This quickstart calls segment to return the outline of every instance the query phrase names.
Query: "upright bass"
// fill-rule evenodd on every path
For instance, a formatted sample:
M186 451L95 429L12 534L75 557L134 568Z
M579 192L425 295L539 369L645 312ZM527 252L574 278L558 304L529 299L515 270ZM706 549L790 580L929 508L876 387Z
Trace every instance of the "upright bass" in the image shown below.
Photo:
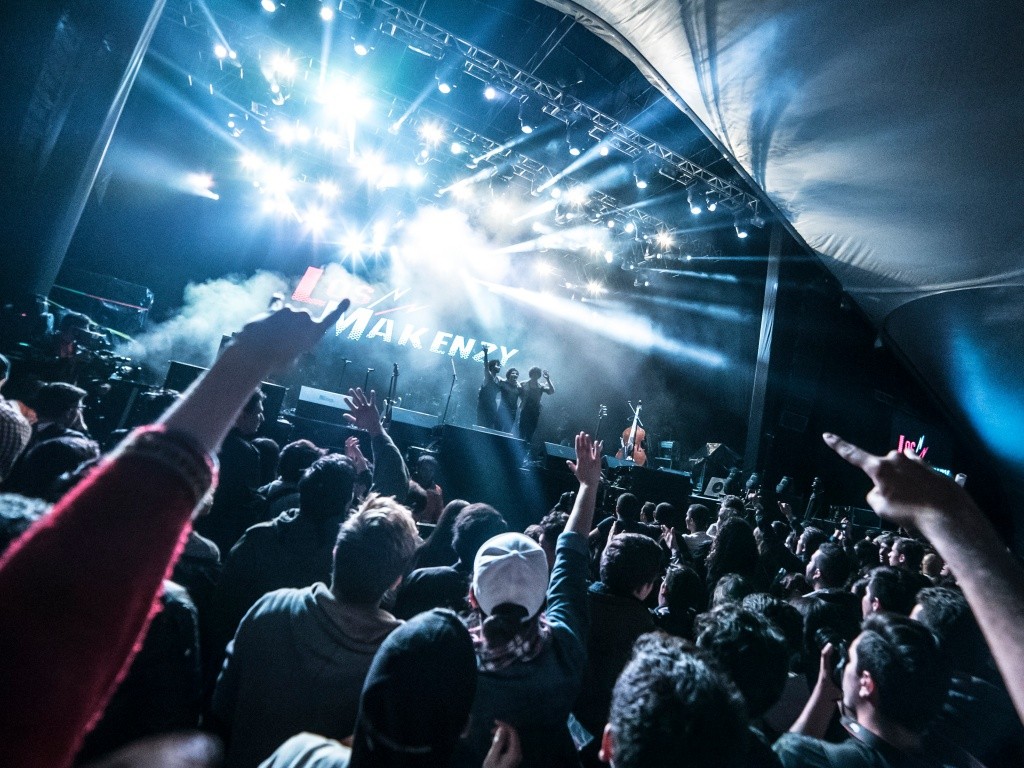
M647 456L644 444L646 433L639 419L643 401L639 401L634 412L631 426L624 430L621 437L621 446L615 458L631 461L638 466L643 466L647 460Z

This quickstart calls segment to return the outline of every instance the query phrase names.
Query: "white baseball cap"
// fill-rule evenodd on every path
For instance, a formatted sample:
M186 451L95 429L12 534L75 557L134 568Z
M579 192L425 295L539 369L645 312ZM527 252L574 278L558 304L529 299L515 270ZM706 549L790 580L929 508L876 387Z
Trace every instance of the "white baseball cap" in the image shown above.
M477 602L484 613L490 615L499 604L510 603L523 607L530 619L539 612L544 602L549 580L548 561L543 550L535 541L520 533L504 533L490 539L483 544L475 557L472 587Z

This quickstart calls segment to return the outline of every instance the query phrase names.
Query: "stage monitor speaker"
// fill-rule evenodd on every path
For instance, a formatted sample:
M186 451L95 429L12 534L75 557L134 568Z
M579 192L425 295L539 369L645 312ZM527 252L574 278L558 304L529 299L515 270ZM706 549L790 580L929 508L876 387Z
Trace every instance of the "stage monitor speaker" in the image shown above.
M528 453L528 444L510 434L482 428L464 427L448 424L441 427L441 446L440 453L441 483L446 499L460 498L491 504L503 514L513 528L517 528L526 515L526 495L520 476L520 469Z
M427 446L433 441L433 432L438 423L438 417L430 414L394 407L392 411L392 419L388 432L396 444L404 450L411 446Z
M711 477L708 480L704 488L704 495L712 497L720 497L724 495L725 491L726 479L719 477Z
M342 394L303 385L300 387L298 400L295 410L297 416L308 419L341 425L348 424L344 417L349 411L345 398Z
M569 470L566 464L567 460L575 461L576 455L574 447L567 446L548 442L544 442L545 458L545 468L552 471L569 473Z
M179 361L171 361L165 379L163 388L179 392L183 392L203 373L209 369L203 367L184 363ZM264 411L265 423L274 423L279 417L283 402L287 392L287 387L266 382L261 382L261 390L264 395Z
M631 491L643 501L662 502L670 502L678 508L684 509L688 506L691 489L690 477L687 473L675 470L655 469L645 466L633 468L630 472L629 485Z

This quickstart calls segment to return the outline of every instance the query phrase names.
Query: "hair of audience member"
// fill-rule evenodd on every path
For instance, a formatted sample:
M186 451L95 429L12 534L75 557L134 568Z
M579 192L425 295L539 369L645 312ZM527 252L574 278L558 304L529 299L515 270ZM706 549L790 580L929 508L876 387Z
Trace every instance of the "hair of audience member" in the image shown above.
M977 622L965 597L959 591L944 587L928 587L917 592L914 619L929 629L937 639L939 648L951 667L982 678L990 678L992 673L990 653Z
M849 645L857 635L860 629L862 618L862 611L858 600L851 593L836 592L832 593L817 593L812 597L793 602L803 616L803 656L805 667L804 671L812 685L817 675L821 652L825 645L830 642L837 648L840 642Z
M548 513L539 521L539 525L542 529L541 544L549 541L553 547L559 536L564 532L569 516L566 512L557 509Z
M180 399L180 394L173 390L158 390L151 392L144 392L140 394L131 413L133 426L147 425L154 423L174 404Z
M803 553L806 561L813 555L828 538L824 531L814 526L807 526L801 534L801 538L804 545Z
M915 605L915 597L912 586L905 574L898 569L887 566L880 566L871 570L867 575L865 587L868 600L878 599L882 611L888 611L908 616Z
M803 573L787 573L779 579L777 583L773 583L771 589L772 595L781 599L787 600L801 597L810 591L810 587Z
M671 529L676 529L681 533L686 532L685 512L679 510L672 504L668 502L660 502L654 509L654 521L658 524Z
M9 376L11 368L10 360L4 355L0 354L0 381L6 380Z
M921 566L921 572L934 582L941 578L944 565L943 559L936 552L928 552L923 558Z
M543 528L537 523L527 526L523 533L528 537L535 541L536 543L541 544L541 538L543 534Z
M759 717L779 700L788 677L790 662L790 650L782 633L767 619L736 604L725 604L697 617L695 625L696 645L713 656L729 675L746 701L748 714L752 718Z
M266 396L261 389L256 389L246 402L242 409L242 412L247 413L251 413L264 403Z
M879 563L879 547L873 542L866 539L858 540L854 545L853 550L857 563L857 568L859 572L876 567Z
M737 516L743 517L746 513L746 510L743 501L740 497L731 494L723 497L720 501L720 509L727 509L733 512Z
M743 598L740 605L745 609L762 616L772 623L781 633L786 641L791 659L796 659L800 657L803 647L803 619L799 611L789 603L762 592L749 595Z
M506 645L514 639L523 629L530 618L524 607L511 603L502 603L495 607L490 614L483 618L481 628L486 644L491 647L501 647Z
M687 508L687 513L694 522L695 526L698 531L704 531L710 526L714 519L714 514L706 505L699 504L692 504Z
M341 602L363 605L376 605L392 585L406 572L416 549L418 538L414 520L407 510L392 498L371 494L341 526L335 546L331 590Z
M903 537L896 540L893 546L893 550L905 560L900 564L907 569L916 573L920 572L923 559L926 551L923 543L915 539Z
M57 482L63 474L75 471L81 464L100 458L100 448L96 442L87 438L67 435L45 440L32 447L22 458L16 481L10 489L24 495L55 502L59 499Z
M68 411L76 408L87 394L85 390L71 384L63 382L52 382L43 384L37 391L33 400L33 406L40 421L50 421L59 419Z
M6 551L10 545L34 523L50 511L51 505L43 500L29 497L14 493L0 493L0 556Z
M743 576L733 573L726 573L716 583L711 596L710 604L711 608L731 603L737 603L754 591L753 585Z
M826 588L840 589L845 586L851 574L852 565L844 549L838 544L826 541L821 544L812 556L816 558L817 569L820 573L820 579Z
M433 530L417 551L415 559L415 567L425 567L422 563L432 563L436 560L438 565L449 565L454 564L458 557L452 546L455 521L460 513L469 505L468 501L461 499L453 499L446 504Z
M277 477L281 450L277 442L271 438L265 437L256 437L251 442L260 454L260 487L272 481Z
M301 439L286 444L281 450L278 467L279 475L282 481L290 483L298 483L305 471L318 459L325 455L326 451L318 447L312 442L306 439Z
M560 495L559 499L552 511L558 510L568 513L572 510L576 496L576 491L566 491Z
M695 652L689 642L661 633L640 636L634 647L634 654L615 684L610 707L609 726L615 768L675 768L684 762L690 768L730 768L744 764L748 737L747 720L742 699L732 682L711 660Z
M787 538L791 534L792 530L787 524L776 519L775 521L771 522L770 526L773 532L780 542L784 544Z
M434 609L411 618L387 637L374 656L361 695L352 748L350 768L431 768L449 764L467 722L475 694L477 681L476 659L470 634L456 614L448 610Z
M878 713L889 721L903 726L915 733L921 733L940 710L948 689L949 672L933 634L924 625L901 616L883 613L870 615L865 621L856 647L857 663L855 670L858 676L867 670L876 684Z
M622 597L633 596L637 590L656 581L660 571L662 552L661 547L651 537L640 534L625 533L612 537L603 551L600 564L600 580L612 594Z
M653 524L656 520L655 516L656 504L650 501L644 501L641 507L640 516L640 520L648 524Z
M756 574L759 554L757 544L750 526L743 518L734 517L721 524L709 552L706 564L709 584L717 584L719 579L728 572L741 575L748 579L753 580Z
M466 567L471 568L477 552L486 541L509 530L507 523L502 515L491 505L480 503L472 503L463 508L454 521L452 546L460 562Z
M354 466L348 458L339 454L331 454L317 459L304 473L298 484L300 514L323 519L345 514L352 502L354 484L356 475Z
M638 497L631 493L623 493L616 498L615 509L616 517L624 521L635 522L639 520L640 515L641 503Z
M706 588L702 578L693 568L683 565L670 567L664 577L663 585L666 606L671 614L681 616L689 612L697 613L703 610L706 605Z

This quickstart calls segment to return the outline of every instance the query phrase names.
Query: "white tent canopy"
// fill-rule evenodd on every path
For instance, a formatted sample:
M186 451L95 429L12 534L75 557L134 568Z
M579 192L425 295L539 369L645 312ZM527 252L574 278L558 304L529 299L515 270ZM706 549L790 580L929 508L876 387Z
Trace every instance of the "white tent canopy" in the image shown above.
M713 139L737 167L762 189L796 236L818 255L893 346L954 415L963 418L1005 468L1024 479L1024 216L1024 5L1017 3L884 2L850 3L837 0L635 0L541 0L582 21L624 53Z

